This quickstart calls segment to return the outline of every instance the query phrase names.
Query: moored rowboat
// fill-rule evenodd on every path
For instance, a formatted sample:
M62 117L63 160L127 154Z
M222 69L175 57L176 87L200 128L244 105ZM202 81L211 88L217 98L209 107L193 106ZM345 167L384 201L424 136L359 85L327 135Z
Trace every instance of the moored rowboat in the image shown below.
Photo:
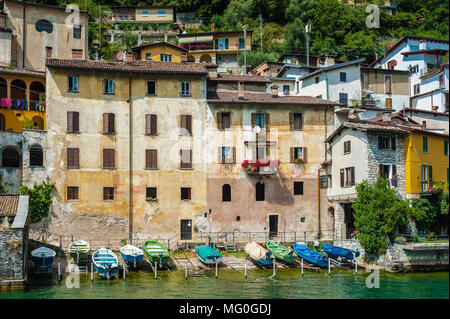
M302 258L309 263L316 265L320 267L324 267L328 266L327 257L314 250L311 249L305 246L295 243L294 246L295 253L301 258Z
M68 248L68 251L73 260L77 263L81 260L87 259L89 254L90 246L90 244L86 241L82 240L78 240L78 241L71 243Z
M266 244L267 249L271 252L274 257L286 263L290 264L294 262L293 252L292 249L286 247L271 241L267 241Z
M100 276L109 279L113 278L117 275L118 271L118 259L116 255L109 249L102 247L93 253L92 258L94 268Z
M207 265L219 264L222 260L222 256L219 251L207 245L201 245L195 247L195 251L200 261Z
M328 255L335 257L343 257L349 260L352 260L360 255L360 252L356 250L357 251L353 251L350 249L344 248L326 244L321 244L322 248L324 252Z
M54 261L56 254L57 253L53 250L44 246L42 246L32 251L31 254L33 262L38 266L47 266L51 265Z
M245 250L250 260L258 266L263 267L267 267L272 265L273 263L273 258L271 258L271 253L266 249L257 243L255 242L251 242L253 243L249 243L245 246Z
M146 256L151 263L156 263L160 265L163 265L168 263L169 259L169 253L167 248L161 243L156 240L151 239L146 241L143 247Z
M120 248L120 252L121 256L125 262L129 265L134 267L135 268L139 263L143 261L144 255L143 251L139 248L135 246L128 244Z

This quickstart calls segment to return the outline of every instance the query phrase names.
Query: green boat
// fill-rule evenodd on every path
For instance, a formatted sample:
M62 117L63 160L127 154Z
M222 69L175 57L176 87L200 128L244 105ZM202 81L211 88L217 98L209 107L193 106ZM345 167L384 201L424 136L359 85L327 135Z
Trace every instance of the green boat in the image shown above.
M266 243L266 247L276 259L278 259L286 263L290 264L294 262L294 258L292 249L286 247L271 241L267 241Z
M156 240L151 239L146 241L143 247L144 252L146 256L151 263L156 263L162 265L167 264L169 260L169 253L167 248L161 243Z
M72 259L77 263L85 260L88 258L90 249L90 244L86 241L82 240L78 240L78 241L71 243L68 248L69 253Z

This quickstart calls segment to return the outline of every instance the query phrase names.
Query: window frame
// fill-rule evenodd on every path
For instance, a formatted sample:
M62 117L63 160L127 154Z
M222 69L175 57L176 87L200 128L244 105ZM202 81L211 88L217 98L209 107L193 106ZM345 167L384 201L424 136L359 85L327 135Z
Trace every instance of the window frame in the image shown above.
M156 85L157 87L157 81L155 80L147 80L146 85L146 95L149 96L154 96L158 95L156 94L157 90ZM154 93L150 93L149 90L149 83L150 83L153 82L154 84Z
M77 76L68 76L68 92L75 93L79 93L79 77ZM74 87L74 79L76 79L76 90ZM71 86L71 80L72 82L72 89Z
M157 187L152 186L150 187L146 187L146 192L145 197L146 201L157 201L158 199L158 191ZM149 191L154 191L155 197L149 196Z
M191 96L191 85L190 81L180 81L181 85L180 96L189 97ZM186 84L188 87L187 91L186 89ZM184 85L184 90L183 88Z
M302 181L294 181L293 184L293 195L296 196L300 195L304 195L304 182ZM296 187L296 185L300 185L298 186ZM296 188L298 187L300 187L301 188Z
M102 150L102 168L105 169L111 170L116 169L116 154L115 149L111 148L105 148L103 149ZM108 164L105 159L105 154L110 150L113 157L113 161L112 166L108 166L104 164Z
M66 189L66 200L69 201L79 201L80 197L80 191L79 186L67 186ZM69 189L73 190L72 191L76 190L76 198L69 198L69 193L70 195ZM72 195L74 194L73 192Z
M81 39L82 31L82 25L80 24L74 24L73 27L73 38L76 39ZM80 36L75 36L78 35Z
M69 147L66 150L66 169L80 169L79 150L79 148ZM70 162L74 162L73 163L69 163L69 158L70 158L69 153L74 152L75 152L75 149L77 154L76 158L77 159L73 158L72 159ZM73 165L69 165L69 164L73 164ZM79 165L74 165L76 164L78 164Z
M160 57L160 61L163 62L172 62L172 54L162 54L161 52Z
M104 81L104 88L103 93L109 95L113 95L115 94L114 85L114 79L109 79L105 78ZM111 88L112 90L112 92L106 90L107 88L109 89ZM110 85L111 83L111 86Z
M103 201L114 201L115 199L115 187L103 187ZM112 198L104 198L111 196L111 193L110 193L106 191L110 191L112 188ZM105 196L106 195L108 196Z
M192 199L192 188L190 187L180 187L180 200L183 201L191 201ZM183 190L188 192L184 195L187 195L187 198L183 198Z
M146 149L145 152L145 169L148 170L158 170L158 150L156 149ZM155 155L156 159L156 162L154 166L149 166L146 164L150 163L148 162L153 163L151 156L153 152L157 155Z
M347 83L347 72L340 72L339 78L341 83L342 82Z

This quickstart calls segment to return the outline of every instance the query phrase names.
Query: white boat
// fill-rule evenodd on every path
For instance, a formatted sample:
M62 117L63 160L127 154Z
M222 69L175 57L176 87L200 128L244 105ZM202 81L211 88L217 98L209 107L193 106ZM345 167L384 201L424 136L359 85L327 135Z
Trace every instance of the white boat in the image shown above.
M78 240L78 241L71 243L68 248L68 251L70 255L77 264L80 260L86 260L88 257L90 249L90 244L86 241L82 240Z
M118 272L118 266L119 266L117 257L112 250L102 247L93 253L92 257L92 261L95 269L101 277L105 277L108 279L114 278Z
M125 262L126 262L130 265L133 265L134 268L136 268L137 264L143 261L144 255L144 254L143 250L135 246L128 244L120 248L120 253Z

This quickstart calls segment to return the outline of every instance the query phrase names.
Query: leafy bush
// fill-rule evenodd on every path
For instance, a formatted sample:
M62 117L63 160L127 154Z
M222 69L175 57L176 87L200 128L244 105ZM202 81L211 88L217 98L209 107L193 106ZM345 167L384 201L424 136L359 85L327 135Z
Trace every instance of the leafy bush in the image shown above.
M48 183L43 182L42 184L35 184L32 189L26 186L21 186L19 189L19 193L29 195L29 209L31 221L33 223L39 222L42 218L48 216L49 209L52 202L52 194L55 189L54 184Z

